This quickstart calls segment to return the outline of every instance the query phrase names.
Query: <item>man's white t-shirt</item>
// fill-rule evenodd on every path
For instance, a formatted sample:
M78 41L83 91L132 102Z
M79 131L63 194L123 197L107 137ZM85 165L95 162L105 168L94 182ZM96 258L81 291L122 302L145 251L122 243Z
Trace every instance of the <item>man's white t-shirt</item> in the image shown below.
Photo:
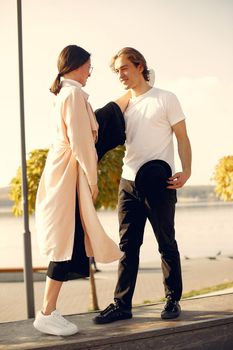
M164 160L171 166L173 175L175 171L174 166L174 156L173 133L172 126L185 119L185 116L177 98L173 93L153 87L145 93L135 98L130 100L129 104L124 114L126 126L126 150L123 162L123 168L122 177L125 179L134 181L138 169L145 163L151 160L158 159Z

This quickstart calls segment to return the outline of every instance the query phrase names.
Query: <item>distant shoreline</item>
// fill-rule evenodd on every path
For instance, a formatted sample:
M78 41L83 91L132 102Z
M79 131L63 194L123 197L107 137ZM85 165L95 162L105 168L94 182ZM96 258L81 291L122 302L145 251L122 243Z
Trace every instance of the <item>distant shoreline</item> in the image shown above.
M233 205L233 201L229 202L225 202L217 198L215 192L214 193L215 186L209 185L203 185L189 186L187 185L177 191L178 202L177 203L177 208L189 208L196 207L194 208L203 207L212 207L217 206L215 207L229 206ZM8 196L10 186L6 187L0 187L0 215L13 215L11 209L13 205L13 201L10 200ZM99 209L100 212L106 209ZM108 209L109 211L112 209Z
M215 201L185 201L179 200L176 205L177 209L193 208L204 207L233 207L233 202ZM15 217L12 212L12 210L11 206L2 206L0 201L0 217L3 216L10 216ZM98 209L97 212L105 212L117 211L117 209Z

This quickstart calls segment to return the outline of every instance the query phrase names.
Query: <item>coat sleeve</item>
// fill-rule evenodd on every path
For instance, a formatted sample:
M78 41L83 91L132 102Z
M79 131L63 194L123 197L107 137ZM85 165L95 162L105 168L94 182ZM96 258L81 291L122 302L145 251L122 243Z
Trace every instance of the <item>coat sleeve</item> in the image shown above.
M97 156L92 132L91 127L90 120L87 109L87 102L81 91L77 89L72 89L71 92L66 99L64 103L63 114L63 118L67 128L67 134L72 152L74 156L83 170L87 177L89 185L97 185Z

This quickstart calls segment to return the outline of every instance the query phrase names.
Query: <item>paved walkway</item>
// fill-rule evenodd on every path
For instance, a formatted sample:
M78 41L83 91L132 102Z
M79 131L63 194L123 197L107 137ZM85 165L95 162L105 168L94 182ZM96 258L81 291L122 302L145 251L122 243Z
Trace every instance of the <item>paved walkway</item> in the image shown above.
M192 259L182 261L182 265L184 288L184 293L190 291L212 286L222 283L233 281L233 259L223 257L219 256L216 260L204 259ZM150 302L157 302L164 296L160 263L159 261L151 263L143 263L140 267L136 288L133 301L134 305ZM2 281L0 284L0 322L6 322L27 319L25 296L25 287L23 282L8 282ZM92 304L90 290L90 283L88 279L80 279L67 282L63 285L59 299L58 308L63 315L75 314L90 310ZM98 299L100 309L104 308L112 301L117 275L117 268L116 264L106 265L97 264L101 271L95 275ZM45 282L43 281L34 281L35 306L35 310L40 309L42 304Z
M133 318L129 320L116 322L111 324L103 325L96 325L92 323L93 313L77 314L66 317L72 322L78 325L80 332L70 337L56 337L42 334L33 328L32 324L32 320L4 323L0 324L0 350L24 350L28 349L64 350L85 349L94 350L133 350L137 349L146 350L150 349L157 350L172 350L176 349L183 350L199 350L203 349L208 350L232 350L233 338L233 294L227 294L219 296L214 296L192 300L182 300L181 305L183 310L181 315L178 319L165 321L161 320L160 315L164 303L153 304L135 307L133 310Z

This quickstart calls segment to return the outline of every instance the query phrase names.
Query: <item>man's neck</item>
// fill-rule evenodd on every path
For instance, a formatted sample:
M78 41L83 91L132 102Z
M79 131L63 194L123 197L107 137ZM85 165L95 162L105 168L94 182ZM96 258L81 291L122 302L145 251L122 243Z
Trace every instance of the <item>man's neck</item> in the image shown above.
M145 93L151 89L151 86L144 80L143 82L134 88L131 88L131 96L134 98L139 96Z

